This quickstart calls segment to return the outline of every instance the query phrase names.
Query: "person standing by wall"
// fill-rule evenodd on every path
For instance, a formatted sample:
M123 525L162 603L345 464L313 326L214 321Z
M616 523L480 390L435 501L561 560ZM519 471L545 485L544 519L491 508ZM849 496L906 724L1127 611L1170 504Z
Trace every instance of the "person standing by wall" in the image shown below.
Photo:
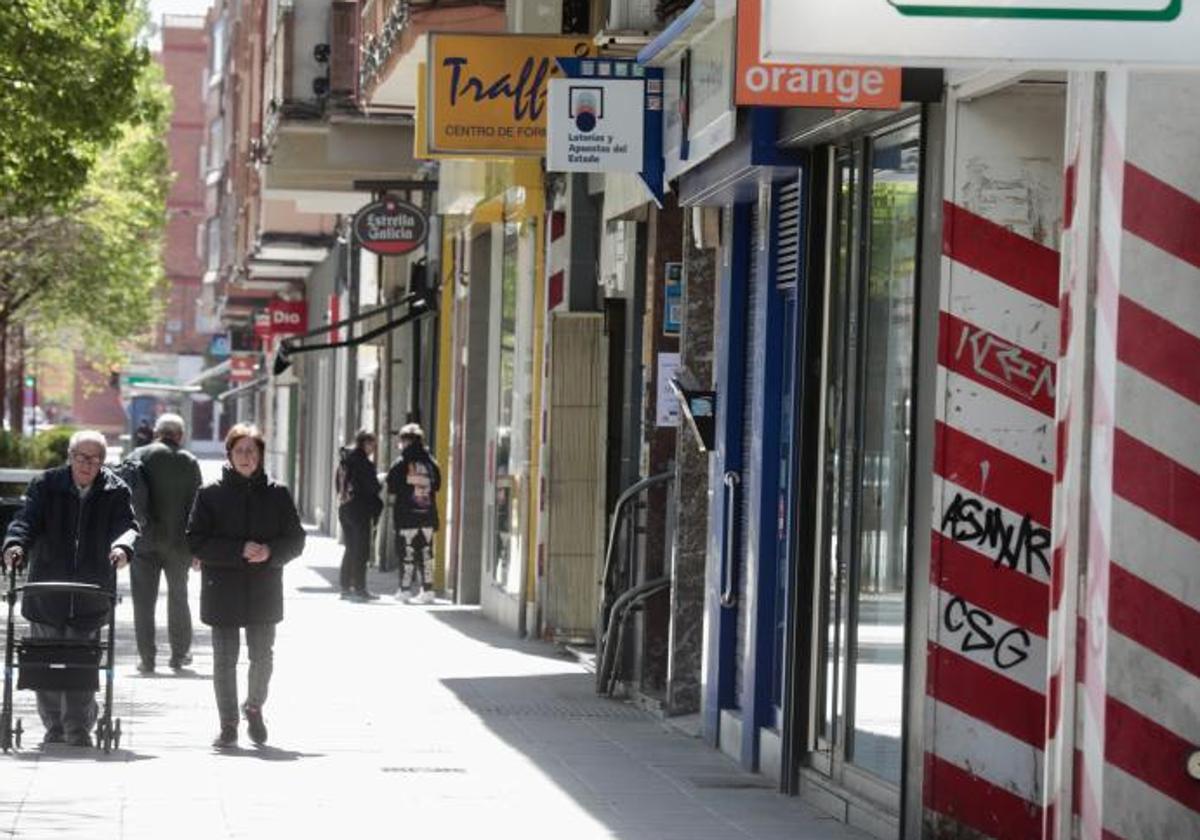
M5 538L1 566L22 567L29 558L29 582L54 581L95 584L110 592L116 587L116 572L132 558L137 531L128 487L104 463L107 441L98 431L86 430L73 433L68 443L67 466L49 469L29 483L24 506L11 522ZM29 620L31 639L98 639L101 627L108 622L109 603L101 599L54 593L31 593L22 598L22 614ZM98 711L94 691L37 690L38 712L45 728L44 743L67 743L74 746L89 746Z
M441 484L440 469L424 444L424 432L418 424L410 423L401 428L399 440L402 451L387 473L387 490L395 496L393 520L396 546L400 561L400 584L396 596L397 600L426 604L434 602L433 581L433 540L439 525L436 496Z
M366 568L370 551L372 525L382 511L381 489L373 459L376 451L377 439L373 432L361 429L355 436L354 447L340 450L340 459L337 471L338 511L345 547L340 572L341 598L352 600L365 600L377 598L366 589Z
M200 466L194 456L182 448L184 421L179 415L168 413L158 417L154 428L155 442L139 448L131 454L129 471L134 507L142 533L136 544L135 556L129 573L133 599L135 631L139 660L138 671L151 674L155 669L156 647L155 614L161 576L165 575L168 595L167 614L171 669L178 670L191 663L192 624L187 591L191 554L187 543L186 528L195 496L201 484Z
M188 544L202 571L201 620L212 628L214 671L213 682L221 729L213 743L218 749L236 745L238 727L238 692L236 671L243 627L250 661L246 700L241 709L247 720L249 738L258 745L267 742L267 731L262 713L273 668L273 650L277 624L283 619L283 567L302 553L306 537L289 489L268 478L263 469L264 437L256 426L238 423L229 430L225 443L228 460L218 481L202 487L196 497L187 529Z

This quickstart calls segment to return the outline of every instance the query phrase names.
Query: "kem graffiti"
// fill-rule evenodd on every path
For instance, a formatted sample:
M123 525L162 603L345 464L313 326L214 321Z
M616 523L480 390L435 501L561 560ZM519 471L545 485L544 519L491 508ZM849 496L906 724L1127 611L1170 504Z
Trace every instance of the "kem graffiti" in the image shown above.
M446 57L442 65L450 67L450 105L457 105L460 99L465 99L470 103L480 103L501 100L511 100L514 119L535 122L541 117L546 102L546 82L551 73L551 59L526 58L515 80L510 73L505 73L494 79L481 78L470 73L467 68L470 59L464 57Z
M983 330L963 325L955 352L955 359L960 360L969 352L971 366L977 375L1028 401L1053 398L1053 365Z
M1019 627L1013 627L996 637L993 627L996 619L980 608L969 606L961 597L954 597L947 604L943 612L943 624L951 634L966 630L961 640L962 652L990 651L995 665L1002 670L1013 668L1028 658L1031 640L1028 632Z
M997 506L987 508L981 500L957 493L942 517L941 530L957 542L970 543L994 553L994 566L1006 565L1011 569L1022 568L1027 575L1050 574L1050 565L1047 552L1051 544L1051 534L1049 530L1034 524L1030 516L1025 514L1018 526L1005 522L1003 510Z

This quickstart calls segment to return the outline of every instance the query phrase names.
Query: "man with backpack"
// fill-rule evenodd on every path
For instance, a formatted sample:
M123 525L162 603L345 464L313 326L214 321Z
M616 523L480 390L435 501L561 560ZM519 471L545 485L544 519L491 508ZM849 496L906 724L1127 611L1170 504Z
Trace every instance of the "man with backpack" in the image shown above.
M155 441L134 450L119 471L132 491L134 512L142 531L135 547L135 556L130 570L136 640L139 657L139 673L154 673L156 660L155 615L161 575L167 578L167 615L171 670L178 671L191 663L192 624L187 588L191 557L186 538L187 523L195 496L201 485L201 472L196 458L182 447L185 424L179 415L167 413L158 417L154 427Z

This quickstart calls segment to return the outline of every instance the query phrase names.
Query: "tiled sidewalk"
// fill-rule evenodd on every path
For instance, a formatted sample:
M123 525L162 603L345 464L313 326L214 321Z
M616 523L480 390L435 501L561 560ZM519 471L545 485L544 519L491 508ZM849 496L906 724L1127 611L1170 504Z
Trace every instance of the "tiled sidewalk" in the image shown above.
M829 840L862 836L775 792L718 753L629 705L595 697L590 673L548 644L517 640L470 608L404 606L386 598L365 605L339 601L334 586L341 549L329 539L310 537L309 551L287 571L288 603L276 646L275 676L265 714L271 733L269 747L252 749L242 732L242 748L221 754L208 747L217 725L211 692L211 659L206 628L197 624L194 665L190 671L142 677L135 672L130 600L121 604L115 705L125 733L120 750L107 757L95 750L37 746L41 733L29 692L17 693L18 709L29 730L21 753L0 757L0 838L319 837L366 829L396 836L452 838L493 837L648 840L729 840L733 838ZM395 583L380 576L373 582L386 591Z

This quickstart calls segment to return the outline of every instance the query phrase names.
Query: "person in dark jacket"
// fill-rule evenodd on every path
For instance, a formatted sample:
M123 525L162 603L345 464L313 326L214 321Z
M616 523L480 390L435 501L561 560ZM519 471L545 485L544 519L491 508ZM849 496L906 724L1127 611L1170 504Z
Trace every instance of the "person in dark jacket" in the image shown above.
M399 439L401 454L387 472L387 490L396 497L393 504L393 520L396 548L400 561L400 584L395 598L412 603L430 603L434 602L433 581L433 543L439 524L436 496L441 484L440 469L424 444L424 432L418 424L410 423L401 428Z
M273 649L276 627L283 617L283 566L302 553L306 537L289 489L268 478L263 470L264 438L255 425L237 424L229 430L225 443L228 460L219 479L198 491L187 528L188 544L201 570L201 620L212 628L214 667L213 683L221 728L213 746L220 748L236 745L238 725L238 693L236 673L242 628L244 628L250 663L246 701L242 707L251 740L258 744L266 743L267 731L262 714L273 666Z
M10 524L3 544L3 563L20 568L29 560L29 581L61 581L94 584L112 592L116 585L116 571L132 558L137 531L128 486L103 464L107 441L98 431L77 431L68 442L68 466L50 469L29 483L24 506ZM98 639L101 627L106 623L110 604L105 598L47 593L31 593L22 599L22 613L30 622L30 638ZM38 690L37 697L38 713L45 727L44 743L63 743L89 747L98 709L93 691L64 691Z
M134 432L133 437L133 442L135 447L139 447L147 445L153 442L153 429L148 418L142 418Z
M129 459L131 472L136 476L131 486L135 511L142 533L135 546L135 558L129 570L134 609L134 621L140 673L151 673L155 670L156 647L155 613L158 597L160 577L166 576L168 636L171 653L169 663L171 669L178 670L191 663L192 623L187 590L191 556L186 537L187 522L201 479L199 464L194 456L182 448L184 421L178 414L165 413L157 418L154 429L157 441L134 450Z
M368 592L366 585L366 568L370 551L372 525L382 511L381 489L373 459L378 441L371 431L361 430L356 434L354 447L341 449L337 473L338 511L345 547L340 572L341 598L353 600L368 600L378 597Z

